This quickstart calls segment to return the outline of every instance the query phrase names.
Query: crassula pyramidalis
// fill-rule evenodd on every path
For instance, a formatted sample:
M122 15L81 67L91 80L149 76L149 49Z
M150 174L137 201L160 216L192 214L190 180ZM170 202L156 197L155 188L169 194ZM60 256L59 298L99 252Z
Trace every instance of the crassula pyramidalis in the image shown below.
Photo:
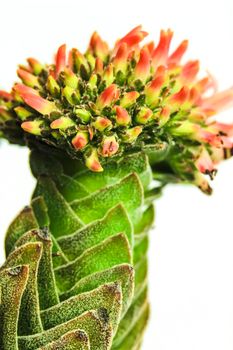
M0 348L4 350L46 349L139 350L149 314L147 294L147 266L148 232L153 223L154 215L153 203L168 182L181 182L195 184L205 193L211 194L209 179L214 179L219 161L231 157L233 146L233 124L226 124L216 120L213 116L233 104L233 88L218 93L215 81L211 75L203 76L199 75L199 60L185 61L185 53L189 44L186 39L171 53L170 46L173 35L172 30L162 30L158 43L144 41L148 34L138 26L116 42L112 49L96 32L91 37L86 53L81 53L76 47L68 51L65 45L60 46L52 64L44 64L33 58L28 58L26 65L20 65L17 73L22 82L14 84L10 92L0 90L0 136L15 144L28 145L31 150L30 165L37 182L30 206L25 207L14 220L7 231L5 245L7 260L0 269Z

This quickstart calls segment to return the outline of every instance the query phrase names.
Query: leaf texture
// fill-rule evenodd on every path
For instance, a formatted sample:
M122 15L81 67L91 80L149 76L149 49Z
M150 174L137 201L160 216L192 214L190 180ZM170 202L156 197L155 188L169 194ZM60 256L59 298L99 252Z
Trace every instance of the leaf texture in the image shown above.
M24 208L13 221L6 234L5 245L7 259L0 269L0 348L4 350L29 350L38 349L47 350L68 349L99 350L116 349L139 350L149 313L147 295L147 266L148 232L154 220L153 204L145 200L151 190L151 182L152 176L147 157L144 153L135 153L118 160L110 162L103 173L94 173L82 167L78 161L63 159L56 153L52 155L33 150L30 159L31 168L38 181L29 206Z

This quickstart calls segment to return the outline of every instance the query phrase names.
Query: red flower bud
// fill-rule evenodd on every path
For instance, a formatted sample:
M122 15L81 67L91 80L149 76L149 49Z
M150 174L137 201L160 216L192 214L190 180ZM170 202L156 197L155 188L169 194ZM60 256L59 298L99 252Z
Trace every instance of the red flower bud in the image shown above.
M142 81L143 82L145 82L149 76L150 70L150 56L149 51L145 48L143 48L140 53L140 57L138 62L137 63L134 71L134 75L135 79L138 79Z
M58 49L56 56L55 72L56 78L58 77L61 71L64 71L66 64L66 46L65 44L61 46Z
M21 128L25 131L31 134L36 135L41 135L41 129L40 127L43 122L39 120L36 120L32 121L26 121L21 124Z
M119 126L125 126L131 123L131 118L127 111L127 110L120 106L116 106L115 111L116 109L116 121Z
M142 27L141 25L136 27L127 34L117 42L115 46L115 50L117 50L122 43L126 43L129 48L131 48L140 43L148 34L147 32L143 31L142 32Z
M83 131L79 131L76 135L72 140L72 143L75 149L80 150L82 149L87 145L88 141L88 132Z
M97 152L96 148L92 148L91 154L85 156L85 163L87 167L91 170L95 172L99 172L103 171L103 169L100 163Z
M116 140L115 136L107 136L106 138L105 136L102 142L100 153L103 157L109 157L117 153L118 149L119 149L119 145L117 141Z
M30 87L38 87L40 86L38 81L37 77L30 73L22 69L18 69L17 72L17 73L19 77L23 82L25 84Z
M125 108L129 107L136 102L137 98L141 95L136 91L132 91L125 93L123 96L120 101L120 105Z
M116 101L119 97L119 90L116 84L112 84L104 90L100 95L97 100L96 104L97 108L102 109L107 106L109 106Z
M166 31L162 30L160 34L160 40L158 46L157 46L152 54L152 65L154 69L161 65L166 65L167 63L168 54L170 46L171 38L172 40L173 32L169 29Z

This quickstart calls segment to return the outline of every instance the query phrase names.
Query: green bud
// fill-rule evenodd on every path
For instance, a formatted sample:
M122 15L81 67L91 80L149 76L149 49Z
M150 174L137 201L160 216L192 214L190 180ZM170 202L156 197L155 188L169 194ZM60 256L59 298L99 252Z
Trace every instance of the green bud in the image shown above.
M15 108L14 109L14 110L19 118L23 121L28 118L28 117L32 115L32 113L23 107L19 106Z
M92 89L96 87L97 81L98 78L96 74L92 74L89 80L89 84Z
M96 148L91 148L91 152L87 152L85 156L85 163L88 168L92 171L97 172L102 172L103 170L102 166L101 165L99 160L98 155Z
M64 81L65 85L70 87L74 89L77 89L78 85L79 79L76 74L69 70L66 70L64 73Z
M89 71L89 67L86 57L77 49L72 49L72 52L73 62L76 69L78 71L80 70L81 66L84 66L87 71Z
M48 78L47 83L47 88L52 96L54 97L58 97L60 93L60 87L54 78L50 75Z
M103 75L103 80L105 80L106 84L106 86L108 86L113 83L114 79L115 79L114 74L113 64L111 62L105 69Z
M75 110L75 114L80 118L83 123L87 123L89 122L91 117L91 113L88 111L84 109L79 109L79 108Z
M37 60L33 58L28 58L27 60L35 75L39 75L44 68L44 66Z
M43 122L44 121L39 120L36 120L32 121L26 121L21 124L21 128L25 131L31 134L36 135L41 135L41 126Z
M184 120L186 121L179 122L175 124L171 127L169 129L172 135L179 136L184 136L193 134L195 132L196 126L195 124L188 121L188 120Z
M67 101L70 105L74 105L78 103L80 96L78 91L68 86L67 86L63 89L62 93L64 97L65 97Z
M152 110L146 107L142 107L136 116L135 120L136 120L137 123L141 124L145 124L152 119L153 112L152 111Z
M124 135L123 136L123 140L128 143L131 143L135 142L137 138L142 131L142 127L140 126L136 126L132 128L126 130Z
M0 107L0 116L2 121L6 121L10 119L12 119L12 117L11 113L4 108L5 107Z
M135 103L137 99L140 95L137 91L132 91L125 93L121 99L120 101L120 105L124 108L128 108L129 107Z
M95 63L96 61L94 56L89 52L87 53L86 54L86 58L89 63L91 67L91 69L94 69L95 67Z
M65 116L61 117L53 121L50 125L51 128L54 129L60 129L64 130L75 125L74 121L71 118L67 117L63 117Z
M96 129L100 131L103 131L107 129L111 129L112 125L112 123L108 118L104 117L97 117L95 121L95 122L92 123L92 124L95 128Z

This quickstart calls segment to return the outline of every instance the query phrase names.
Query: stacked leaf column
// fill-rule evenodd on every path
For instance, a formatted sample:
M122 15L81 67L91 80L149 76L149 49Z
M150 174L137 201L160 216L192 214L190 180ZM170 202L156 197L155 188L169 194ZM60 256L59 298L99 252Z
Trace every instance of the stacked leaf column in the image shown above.
M127 156L117 162L110 162L103 173L93 173L79 163L57 155L50 155L34 150L31 154L31 168L37 182L30 206L24 208L11 224L7 232L5 244L7 259L0 271L1 301L0 348L11 350L56 349L112 349L119 350L140 349L144 329L147 322L149 310L147 296L147 263L148 231L153 222L154 214L151 192L152 175L147 156L143 152Z

